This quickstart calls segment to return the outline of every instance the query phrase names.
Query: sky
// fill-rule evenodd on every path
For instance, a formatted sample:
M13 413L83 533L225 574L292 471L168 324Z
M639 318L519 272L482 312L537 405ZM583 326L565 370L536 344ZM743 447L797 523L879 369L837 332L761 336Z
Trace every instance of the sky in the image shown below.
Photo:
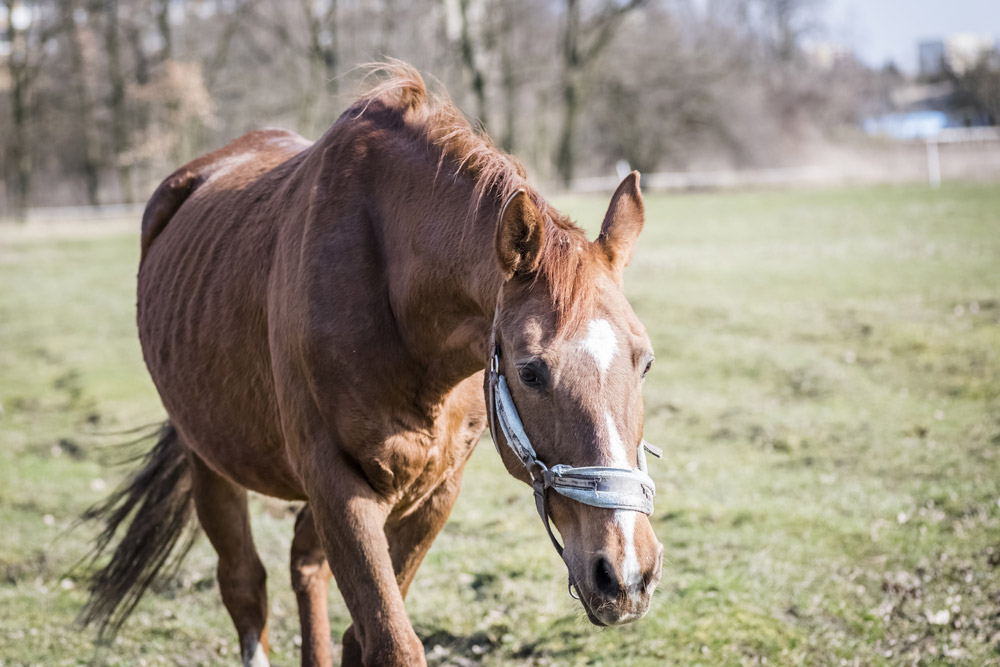
M867 64L880 66L891 60L904 70L912 72L917 69L917 43L925 39L939 37L954 33L972 33L985 35L1000 40L1000 0L825 0L825 16L829 40L851 47Z

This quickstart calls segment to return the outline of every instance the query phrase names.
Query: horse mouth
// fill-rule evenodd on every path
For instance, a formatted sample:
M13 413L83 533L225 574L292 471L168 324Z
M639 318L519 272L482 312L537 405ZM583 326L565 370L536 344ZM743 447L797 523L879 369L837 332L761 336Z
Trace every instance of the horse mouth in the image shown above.
M581 594L580 593L579 600L590 622L594 625L600 627L607 627L608 624L596 616L592 609L590 604L585 595Z
M634 609L624 613L621 613L611 620L607 620L603 619L595 613L594 606L595 600L591 597L584 594L577 588L577 595L573 597L578 599L585 612L588 619L592 624L598 627L609 627L622 625L631 623L645 616L646 610L637 612Z

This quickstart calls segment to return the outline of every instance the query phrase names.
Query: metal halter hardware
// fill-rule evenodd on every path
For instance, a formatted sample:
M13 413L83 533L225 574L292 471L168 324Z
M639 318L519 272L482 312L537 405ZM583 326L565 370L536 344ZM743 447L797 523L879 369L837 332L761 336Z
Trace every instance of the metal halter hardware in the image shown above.
M538 459L515 407L504 376L499 371L500 350L496 338L496 325L499 314L498 304L492 335L492 346L488 379L489 426L495 446L500 454L500 442L497 430L497 423L509 447L528 472L532 484L537 511L558 554L562 557L564 549L551 529L546 492L550 488L563 496L594 507L637 511L648 515L652 513L656 486L647 473L646 456L647 451L658 458L662 458L662 451L643 440L638 452L638 468L633 469L599 466L574 467L561 464L547 466ZM574 585L570 579L570 595Z

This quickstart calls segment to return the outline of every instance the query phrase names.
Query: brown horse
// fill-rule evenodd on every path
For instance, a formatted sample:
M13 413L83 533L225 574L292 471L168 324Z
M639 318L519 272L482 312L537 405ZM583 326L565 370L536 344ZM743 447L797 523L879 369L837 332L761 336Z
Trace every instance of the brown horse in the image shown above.
M107 566L95 575L84 619L116 631L178 542L193 507L217 554L220 595L237 628L244 664L267 665L266 575L251 538L246 491L308 502L296 520L290 567L302 625L304 665L331 663L326 597L332 573L354 621L343 636L343 664L425 665L424 650L408 619L403 602L415 573L456 500L465 463L490 419L503 461L511 475L534 485L541 516L559 529L571 585L595 625L630 623L646 612L661 569L662 549L649 525L653 487L644 471L641 382L653 359L649 339L623 295L622 274L644 220L636 172L626 178L613 196L598 239L593 242L527 185L523 168L477 133L450 102L429 94L418 72L400 62L382 68L389 77L362 97L314 144L285 131L253 132L173 173L153 194L142 220L142 256L138 278L138 327L145 359L169 417L161 438L133 478L92 515L107 521L98 547L105 550L119 527L132 517Z

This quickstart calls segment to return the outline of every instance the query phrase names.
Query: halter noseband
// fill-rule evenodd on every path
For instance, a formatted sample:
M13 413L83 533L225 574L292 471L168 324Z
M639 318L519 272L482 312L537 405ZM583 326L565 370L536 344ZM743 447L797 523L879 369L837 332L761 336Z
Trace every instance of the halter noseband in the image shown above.
M497 425L503 434L505 442L528 472L533 490L537 511L558 554L562 557L564 550L552 530L548 508L547 490L551 488L561 495L584 504L601 508L637 511L648 515L652 513L656 486L647 473L646 450L658 458L662 458L662 451L643 440L638 450L638 468L631 469L601 466L574 467L562 464L547 466L537 458L515 406L505 378L500 372L500 348L497 339L497 325L499 317L499 296L491 333L491 352L487 383L489 428L498 453L501 449ZM503 211L517 194L519 190L504 203ZM574 584L571 576L569 585L572 596Z

